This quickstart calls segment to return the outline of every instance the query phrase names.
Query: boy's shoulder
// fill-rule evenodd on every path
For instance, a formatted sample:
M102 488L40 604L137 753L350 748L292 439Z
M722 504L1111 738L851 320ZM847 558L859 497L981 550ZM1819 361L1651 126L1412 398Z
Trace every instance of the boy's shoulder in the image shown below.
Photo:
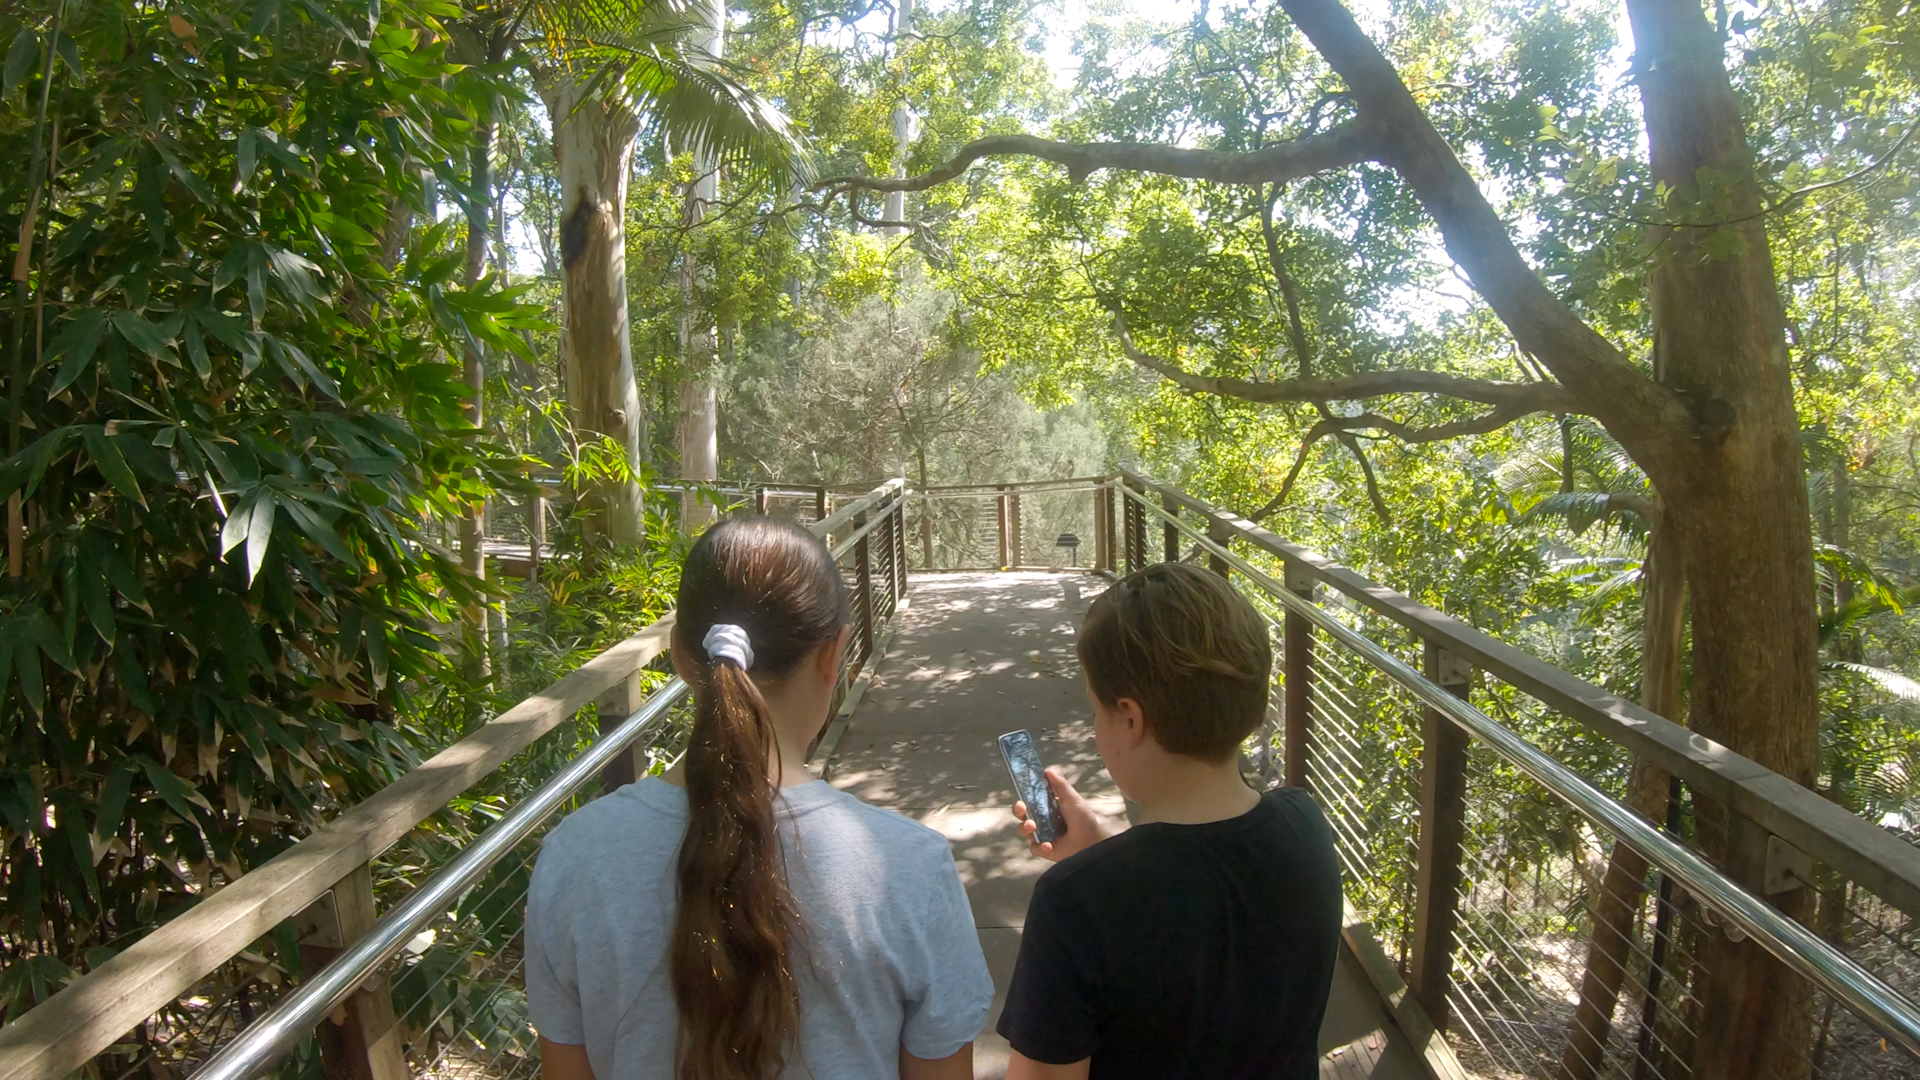
M1264 794L1260 803L1241 818L1199 826L1136 826L1072 855L1049 868L1040 878L1040 886L1053 893L1084 897L1119 896L1140 885L1164 887L1169 868L1192 857L1200 837L1240 830L1268 830L1284 835L1287 846L1302 844L1317 847L1331 842L1330 828L1312 795L1300 788L1279 788Z

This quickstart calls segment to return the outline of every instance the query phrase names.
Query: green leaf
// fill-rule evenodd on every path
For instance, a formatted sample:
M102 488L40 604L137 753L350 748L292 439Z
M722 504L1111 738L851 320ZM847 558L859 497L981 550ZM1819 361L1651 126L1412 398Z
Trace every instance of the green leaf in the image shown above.
M1701 245L1701 249L1707 258L1714 260L1729 259L1742 255L1747 249L1746 239L1741 232L1729 226L1722 226L1711 233Z
M145 508L147 504L134 474L127 464L119 448L104 432L104 428L90 427L84 430L83 438L88 454L101 474L120 493Z
M75 313L54 338L48 349L47 360L64 357L47 396L57 395L77 378L91 361L103 336L107 324L105 311L98 308L86 308Z
M6 55L3 78L0 78L0 94L10 97L30 72L39 54L39 37L31 28L24 28L16 34L10 45Z
M103 842L117 835L124 821L125 808L133 776L137 770L135 762L129 758L122 758L115 762L102 785L99 801L99 808L91 834L97 842Z
M314 511L296 498L289 497L282 503L306 536L343 563L354 565L356 561L336 531Z
M111 312L110 319L115 329L128 343L157 358L169 358L171 353L170 343L159 326L133 311L124 309Z
M250 511L250 520L247 527L246 574L249 585L254 581L264 561L272 535L276 505L276 499L271 491L262 487Z
M194 786L161 764L142 755L136 757L154 790L177 815L190 824L199 825L199 818L193 812L193 806L198 806L210 813L213 807Z
M236 155L236 178L234 189L238 193L255 172L257 160L258 138L254 127L244 127L239 134Z

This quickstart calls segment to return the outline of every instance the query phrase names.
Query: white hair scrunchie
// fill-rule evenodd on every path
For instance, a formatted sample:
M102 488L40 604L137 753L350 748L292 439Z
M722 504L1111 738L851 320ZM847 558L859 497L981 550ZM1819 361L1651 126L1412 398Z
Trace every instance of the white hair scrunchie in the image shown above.
M754 655L746 629L734 624L716 623L710 627L703 639L703 647L711 661L730 659L744 671L751 669Z

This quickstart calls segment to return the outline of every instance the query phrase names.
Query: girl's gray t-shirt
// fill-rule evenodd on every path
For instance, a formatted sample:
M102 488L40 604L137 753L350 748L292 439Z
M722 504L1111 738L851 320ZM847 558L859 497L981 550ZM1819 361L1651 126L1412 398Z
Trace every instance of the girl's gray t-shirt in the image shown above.
M938 832L896 814L867 805L822 781L781 789L775 802L789 883L802 923L793 954L801 1007L798 1039L781 1077L826 1080L897 1079L900 1047L923 1060L950 1056L976 1037L987 1018L993 991L970 910L948 843ZM623 787L570 815L546 836L529 888L525 944L526 987L533 1025L548 1041L585 1045L596 1080L671 1080L677 1015L669 974L669 939L676 906L675 862L688 817L686 791L654 776Z

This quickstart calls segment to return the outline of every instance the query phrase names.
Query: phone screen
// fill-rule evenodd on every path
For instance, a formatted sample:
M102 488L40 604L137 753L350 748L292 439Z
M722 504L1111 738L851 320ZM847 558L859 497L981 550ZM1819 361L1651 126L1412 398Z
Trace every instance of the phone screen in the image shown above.
M1035 839L1039 842L1052 842L1065 833L1066 824L1044 774L1044 770L1030 733L1024 729L999 736L998 744L1009 770L1016 796L1027 805L1029 818L1037 824Z

